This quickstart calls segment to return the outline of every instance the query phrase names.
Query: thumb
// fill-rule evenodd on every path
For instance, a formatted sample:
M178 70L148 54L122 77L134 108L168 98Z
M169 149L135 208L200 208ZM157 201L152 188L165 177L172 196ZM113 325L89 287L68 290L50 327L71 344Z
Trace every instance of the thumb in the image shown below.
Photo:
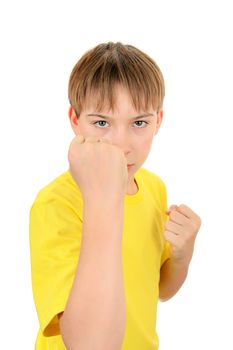
M176 205L171 205L169 209L167 211L166 209L166 214L169 215L170 215L171 211L174 210L178 210L178 206Z

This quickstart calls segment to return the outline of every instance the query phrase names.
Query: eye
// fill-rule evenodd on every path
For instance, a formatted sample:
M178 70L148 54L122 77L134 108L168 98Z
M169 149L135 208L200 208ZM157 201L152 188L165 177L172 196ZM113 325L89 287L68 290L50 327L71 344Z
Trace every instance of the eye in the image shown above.
M144 121L135 121L135 123L146 123L143 125L145 126L145 124L149 124L148 122Z
M102 124L101 125L97 123L106 123L108 123L104 120L101 120L94 122L91 124L97 125L97 124L101 127L99 128L105 128L103 127L101 126L105 126L105 124L104 125ZM145 123L143 127L139 127L141 126L139 125L140 126L135 128L141 128L145 127L145 124L149 124L149 122L143 121L135 121L135 123Z
M98 121L97 121L92 124L96 125L98 123L106 123L106 121L102 120Z

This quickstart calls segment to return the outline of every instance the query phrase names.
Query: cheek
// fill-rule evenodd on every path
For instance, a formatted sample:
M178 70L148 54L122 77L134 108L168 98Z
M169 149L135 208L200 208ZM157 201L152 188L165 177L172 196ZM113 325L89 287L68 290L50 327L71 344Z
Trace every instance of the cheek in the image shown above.
M91 126L87 124L83 124L79 126L80 133L86 138L92 136L98 136L98 132Z
M140 152L143 157L147 156L151 148L152 144L153 138L149 137L145 138L138 139L137 146L138 152Z
M149 135L145 135L144 137L139 140L141 146L145 149L150 149L153 141L153 135L152 137L150 133Z

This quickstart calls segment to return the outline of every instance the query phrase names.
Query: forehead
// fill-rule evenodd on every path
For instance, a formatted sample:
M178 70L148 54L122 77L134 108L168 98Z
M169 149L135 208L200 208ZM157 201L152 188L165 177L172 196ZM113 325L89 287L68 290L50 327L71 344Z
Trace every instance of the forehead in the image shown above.
M127 114L142 113L146 111L146 107L143 98L141 98L139 104L139 108L136 108L129 90L127 88L120 85L116 85L113 90L111 95L105 96L101 95L101 91L93 91L86 96L84 108L86 110L98 112L113 113Z

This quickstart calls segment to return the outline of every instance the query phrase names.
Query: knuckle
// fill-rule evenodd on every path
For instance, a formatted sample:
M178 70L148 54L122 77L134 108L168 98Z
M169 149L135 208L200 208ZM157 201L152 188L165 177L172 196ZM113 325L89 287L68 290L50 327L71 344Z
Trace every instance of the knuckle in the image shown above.
M171 219L175 219L177 216L177 212L175 211L171 211L170 216Z
M194 234L197 230L197 224L195 222L191 222L190 225L191 233Z
M201 225L202 221L200 217L198 215L197 217L197 221L199 228Z
M193 225L193 228L195 232L199 229L199 225L196 221Z
M100 143L100 138L99 137L95 135L90 135L92 136L87 136L85 140L87 142L94 143L98 143L96 142Z
M184 210L188 207L184 204L180 204L179 208L182 210L183 209Z

